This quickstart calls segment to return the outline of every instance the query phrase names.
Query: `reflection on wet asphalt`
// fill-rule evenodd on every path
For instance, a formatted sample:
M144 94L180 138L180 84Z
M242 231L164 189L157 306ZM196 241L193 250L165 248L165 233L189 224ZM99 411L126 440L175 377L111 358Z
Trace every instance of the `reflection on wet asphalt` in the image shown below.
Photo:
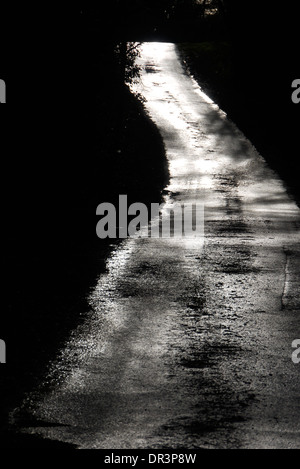
M107 263L107 274L101 276L90 298L90 307L85 323L71 334L69 341L51 366L47 391L37 390L25 399L22 411L31 415L31 424L21 431L75 444L80 448L300 448L300 368L291 361L292 341L300 336L300 289L299 208L289 199L282 183L244 136L202 92L194 80L186 75L181 67L174 44L144 43L141 54L142 78L136 89L147 99L146 106L164 139L170 170L170 185L165 189L166 201L186 203L205 203L205 239L154 239L133 237L124 241L113 253ZM20 408L11 417L17 421Z

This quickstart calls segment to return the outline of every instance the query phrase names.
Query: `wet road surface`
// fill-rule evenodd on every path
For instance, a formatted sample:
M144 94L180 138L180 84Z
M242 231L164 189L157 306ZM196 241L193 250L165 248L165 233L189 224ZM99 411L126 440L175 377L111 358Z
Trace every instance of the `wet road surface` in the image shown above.
M21 410L31 416L31 423L20 431L75 444L79 448L117 449L161 448L300 448L300 365L292 362L292 341L300 337L300 262L299 233L300 211L288 196L282 183L246 138L202 92L194 80L183 72L173 44L144 43L141 54L142 82L135 87L147 99L146 107L163 135L170 169L170 183L165 192L166 202L205 203L205 238L157 239L133 237L122 242L114 251L107 263L107 274L102 275L90 298L90 310L83 325L73 331L67 344L51 367L48 381L26 399ZM11 416L12 421L18 422L19 408Z

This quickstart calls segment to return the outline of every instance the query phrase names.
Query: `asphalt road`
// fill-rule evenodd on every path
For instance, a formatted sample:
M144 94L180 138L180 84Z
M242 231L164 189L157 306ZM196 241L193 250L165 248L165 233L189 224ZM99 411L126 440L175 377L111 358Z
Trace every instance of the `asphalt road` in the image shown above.
M299 244L300 210L287 194L282 182L239 130L201 91L197 83L182 70L174 44L144 43L141 54L142 78L136 88L146 99L146 106L164 138L170 171L170 184L165 190L166 204L204 204L204 237L158 239L135 236L123 241L108 259L107 274L102 275L90 298L90 310L83 325L73 331L68 342L51 366L47 382L24 400L23 407L12 412L11 421L18 422L20 411L30 416L31 421L20 431L74 444L79 448L118 449L159 448L300 448L300 365L292 362L292 342L300 337L300 249Z

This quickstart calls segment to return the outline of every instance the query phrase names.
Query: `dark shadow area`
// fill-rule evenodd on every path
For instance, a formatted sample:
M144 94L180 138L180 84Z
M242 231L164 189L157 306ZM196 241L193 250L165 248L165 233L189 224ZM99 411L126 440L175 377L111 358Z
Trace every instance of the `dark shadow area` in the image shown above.
M201 40L196 44L187 42L179 44L179 51L186 66L195 77L205 92L227 113L229 118L234 121L256 147L269 164L279 175L284 182L290 195L300 204L298 159L299 151L298 127L300 123L300 106L292 102L292 82L300 75L296 57L297 6L295 2L278 9L271 1L255 7L252 2L223 1L222 2L226 8L224 16L225 34L220 38Z
M8 414L43 377L49 361L53 359L73 328L82 321L88 308L87 297L98 276L105 271L107 257L118 241L102 241L96 238L96 206L102 202L118 203L118 194L128 194L129 201L149 203L159 201L168 176L163 144L158 131L145 113L142 105L129 91L125 83L135 74L134 57L128 53L127 42L147 40L198 43L218 41L226 44L223 49L230 52L230 69L215 76L215 65L203 71L201 63L188 52L189 66L213 91L213 97L253 142L272 166L278 167L293 192L299 194L297 159L299 155L298 122L300 107L291 102L291 83L297 76L295 31L297 27L293 3L282 12L270 1L255 9L252 2L218 2L222 15L205 15L201 6L192 1L151 0L147 1L111 0L96 7L20 7L9 15L8 28L2 28L1 43L7 45L1 52L0 78L7 80L7 106L1 109L1 134L3 245L4 250L2 311L0 336L7 344L7 363L0 365L1 384L0 389L1 443L6 447L58 447L59 443L38 442L29 436L23 437L8 432Z
M26 449L49 450L49 451L56 450L73 450L77 449L75 445L64 443L57 441L42 438L34 435L30 435L18 434L12 431L6 432L1 441L1 445L3 449Z
M9 425L9 413L31 391L41 382L49 364L74 328L83 321L90 308L87 299L100 274L105 273L107 257L120 241L111 239L101 240L96 236L96 207L103 202L110 202L118 206L118 194L128 194L128 204L136 201L145 203L160 202L162 191L168 179L168 171L162 139L157 129L146 114L142 103L131 94L126 84L135 73L133 56L121 48L127 43L114 41L98 42L91 24L82 25L78 16L62 17L56 12L53 16L49 15L30 32L26 29L25 41L11 46L14 59L7 62L10 68L6 75L9 88L10 104L1 115L3 193L4 276L1 330L0 338L6 341L7 363L1 365L0 412L1 419L0 434L2 444L7 447L32 447L59 448L59 443L48 443L36 438L15 433L19 429ZM19 32L23 31L24 25L20 19Z

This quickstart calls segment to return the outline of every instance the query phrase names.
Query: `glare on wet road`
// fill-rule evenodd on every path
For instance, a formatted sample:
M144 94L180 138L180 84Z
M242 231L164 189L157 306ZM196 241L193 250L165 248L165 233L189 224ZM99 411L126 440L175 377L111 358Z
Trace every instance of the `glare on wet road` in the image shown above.
M51 389L44 394L38 390L24 402L24 408L39 422L43 421L52 425L36 425L23 430L53 439L76 444L78 448L300 448L300 371L291 359L291 344L299 335L300 292L299 209L288 196L281 181L240 131L183 70L174 45L167 43L143 43L139 60L142 71L141 79L134 89L146 98L145 106L163 136L170 170L170 183L165 189L167 203L205 203L205 239L152 239L133 237L126 240L113 252L107 263L107 273L101 276L90 298L90 309L83 324L71 334L70 339L53 364L49 374ZM17 418L18 408L12 417Z

